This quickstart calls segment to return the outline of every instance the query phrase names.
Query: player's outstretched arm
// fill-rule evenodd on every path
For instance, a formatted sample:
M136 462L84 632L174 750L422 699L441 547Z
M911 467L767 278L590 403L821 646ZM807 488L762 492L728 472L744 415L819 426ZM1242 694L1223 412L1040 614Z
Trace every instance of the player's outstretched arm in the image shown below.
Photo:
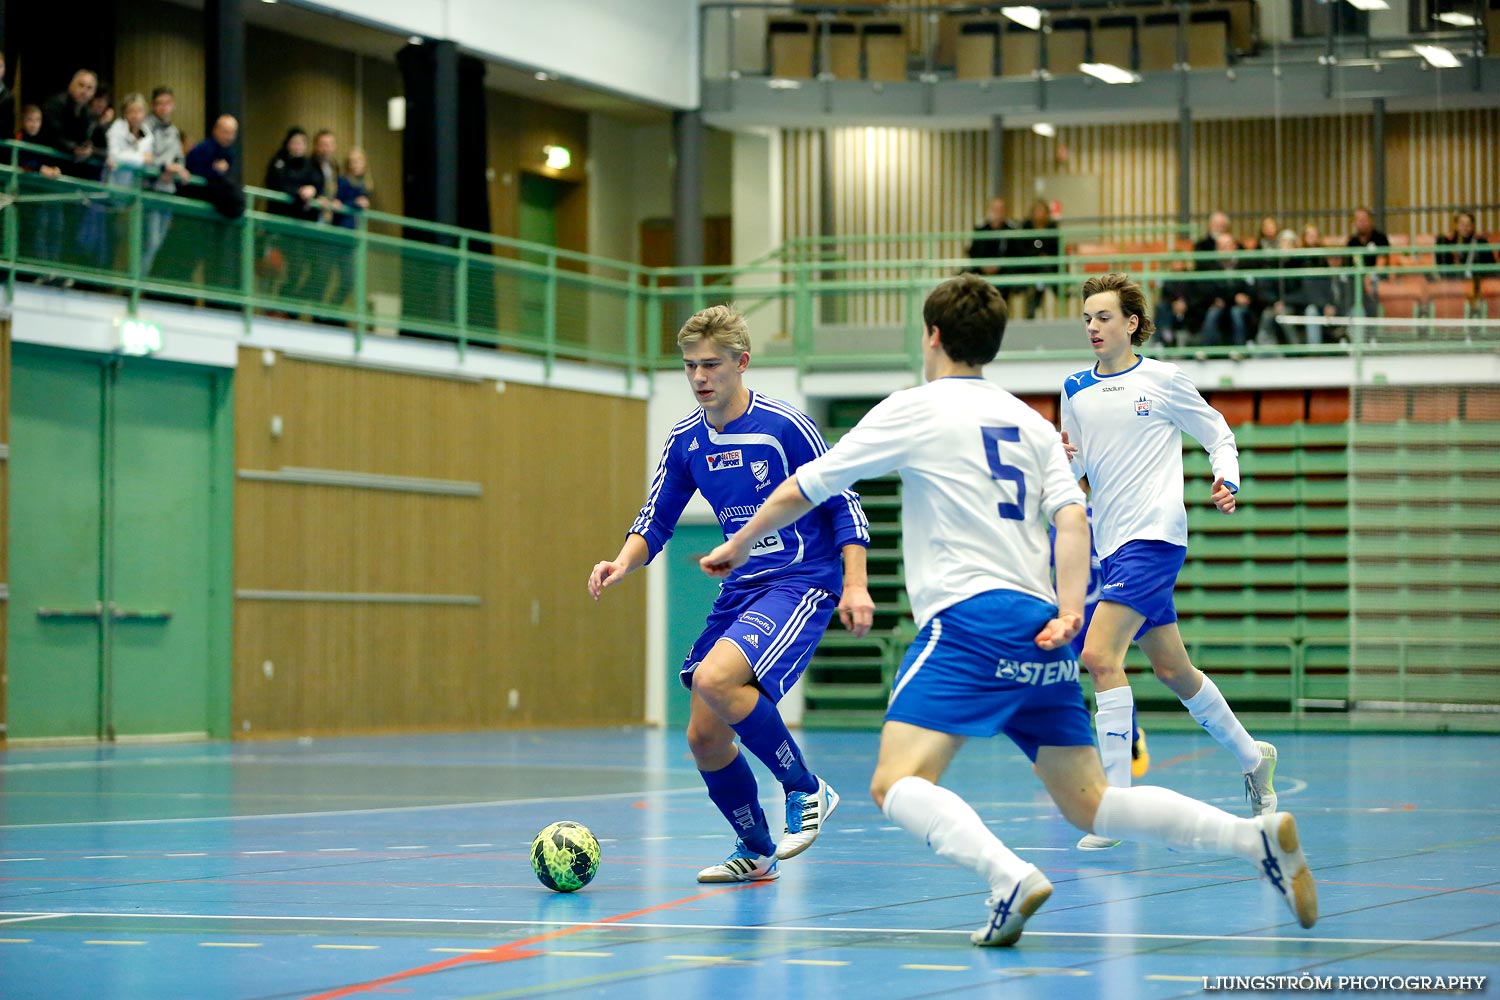
M756 539L789 525L813 509L813 504L802 494L794 474L779 485L755 514L731 537L700 559L700 567L710 577L725 577L748 560L750 547Z
M1222 477L1218 477L1213 482L1210 499L1221 512L1227 515L1233 514L1236 508L1236 491L1230 489Z
M646 562L649 557L649 548L644 537L632 532L627 538L615 560L596 563L589 577L588 588L591 597L598 601L603 590L619 582L627 575Z
M844 574L842 595L837 609L842 625L857 638L865 636L873 625L874 602L868 590L867 555L865 545L849 544L842 548Z
M1043 649L1057 649L1070 642L1082 627L1084 602L1086 597L1090 567L1090 537L1086 511L1082 505L1074 503L1060 508L1054 519L1056 534L1054 549L1059 613L1035 637L1034 642Z

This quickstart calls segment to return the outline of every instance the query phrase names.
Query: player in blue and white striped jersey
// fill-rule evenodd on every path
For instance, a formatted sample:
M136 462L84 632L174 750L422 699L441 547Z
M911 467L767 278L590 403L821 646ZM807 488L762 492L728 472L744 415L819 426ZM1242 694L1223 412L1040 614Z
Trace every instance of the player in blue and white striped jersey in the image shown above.
M800 676L837 607L844 626L859 637L870 629L873 611L865 574L869 527L856 493L844 490L795 523L757 537L750 562L724 582L703 631L684 661L680 680L693 693L687 738L711 799L738 834L736 846L727 859L698 873L700 883L777 879L779 862L809 848L838 804L838 794L809 768L776 707ZM616 559L595 565L588 583L593 598L654 557L671 538L680 515L695 492L701 492L716 513L727 538L750 519L773 487L828 448L812 420L789 404L751 391L742 383L751 350L745 320L726 306L715 306L692 316L677 335L685 369L699 408L673 426L644 503ZM776 844L759 803L754 775L735 743L735 736L780 780L786 793L786 835Z
M979 946L1008 946L1020 939L1026 922L1050 896L1054 887L1042 872L1007 848L966 801L937 783L967 737L1006 734L1033 761L1035 771L1069 823L1098 835L1152 840L1183 848L1237 854L1257 867L1305 928L1317 921L1316 885L1301 850L1294 818L1284 813L1244 819L1161 787L1112 788L1105 780L1068 642L1081 625L1088 569L1088 530L1082 493L1070 472L1056 430L1030 407L983 377L982 369L998 352L1007 318L1000 292L976 275L963 275L941 284L924 303L921 347L926 384L895 393L876 406L836 445L779 485L748 523L699 562L706 573L721 577L746 563L755 540L793 521L859 479L898 470L902 480L902 555L911 602L920 629L895 678L870 793L885 815L945 858L979 873L990 884L989 921L970 937ZM1049 569L1048 523L1056 525L1056 579Z
M1179 697L1196 720L1238 760L1254 815L1275 813L1277 801L1273 786L1276 747L1252 739L1212 680L1191 663L1178 628L1172 593L1186 555L1187 521L1183 497L1182 432L1190 434L1208 450L1214 477L1209 499L1225 514L1234 513L1240 477L1234 436L1223 417L1206 402L1187 375L1176 365L1139 356L1135 351L1154 330L1140 285L1119 272L1092 277L1082 286L1085 322L1097 363L1066 378L1061 399L1061 425L1075 474L1090 486L1095 544L1104 574L1101 599L1088 626L1082 658L1096 688L1096 729L1106 775L1111 784L1127 788L1131 779L1131 740L1134 700L1124 669L1125 655L1133 639L1147 656L1157 677ZM1077 845L1083 849L1108 849L1119 841L1087 835Z

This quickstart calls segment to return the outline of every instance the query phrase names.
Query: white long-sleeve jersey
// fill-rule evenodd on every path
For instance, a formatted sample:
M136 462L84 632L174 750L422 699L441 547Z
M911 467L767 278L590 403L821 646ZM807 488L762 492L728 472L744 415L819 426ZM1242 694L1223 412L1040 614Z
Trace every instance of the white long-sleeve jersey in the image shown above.
M906 584L919 628L941 610L977 594L1000 589L1016 590L1055 604L1057 599L1051 575L1048 526L1062 506L1086 503L1066 460L1056 429L1015 396L981 378L950 377L898 392L878 404L829 451L796 470L798 485L812 503L822 503L859 480L899 470L902 481L902 542Z
M1078 478L1087 476L1091 492L1095 549L1102 559L1130 540L1155 539L1186 547L1188 539L1180 433L1186 432L1207 449L1214 474L1236 491L1240 480L1235 439L1224 418L1206 402L1188 376L1176 365L1143 357L1130 370L1109 375L1098 375L1092 368L1067 377L1061 399L1061 426L1077 449L1072 468Z

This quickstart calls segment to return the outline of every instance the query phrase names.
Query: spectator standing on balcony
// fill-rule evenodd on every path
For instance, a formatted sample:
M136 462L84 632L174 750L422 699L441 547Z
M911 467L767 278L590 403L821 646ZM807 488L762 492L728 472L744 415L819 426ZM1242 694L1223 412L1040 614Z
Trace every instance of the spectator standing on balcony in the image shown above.
M175 96L169 87L157 86L151 94L152 111L146 120L152 134L153 161L159 172L151 183L151 189L159 195L170 195L176 192L178 181L185 181L190 176L183 161L185 153L180 129L174 124ZM142 252L142 271L148 275L170 225L171 215L169 208L159 203L153 203L147 210Z
M5 80L6 66L3 52L0 52L0 136L10 137L16 134L16 93L14 89L8 86Z
M370 208L374 184L369 171L366 153L362 148L354 147L349 152L344 171L339 175L336 198L345 210L334 218L336 225L351 230L357 228L359 214ZM339 248L337 285L331 302L336 306L342 306L353 285L354 248L351 244ZM362 303L355 303L356 310L362 307Z
M56 260L63 238L63 208L57 203L41 202L32 211L32 224L18 227L21 242L20 253L22 257L34 260ZM19 167L24 172L20 182L22 193L55 193L55 189L44 187L31 180L30 174L53 180L63 175L63 161L39 152L23 151L18 158ZM21 128L16 138L23 142L40 146L43 118L41 107L27 104L21 111ZM36 278L40 282L48 279Z
M143 189L148 172L154 163L153 136L146 122L147 110L145 96L139 93L129 93L120 105L122 114L106 131L106 156L103 181L111 186L136 191ZM128 239L129 212L140 209L135 199L123 199L117 204L110 206L107 226L97 251L96 263L103 268L112 264L113 250Z
M92 121L90 138L95 154L91 162L91 179L102 180L105 170L104 155L107 149L109 129L116 120L117 116L113 103L112 92L108 85L101 81L89 102L88 113Z
M1328 320L1339 315L1341 298L1341 284L1331 273L1312 277L1304 277L1301 282L1300 295L1304 315L1311 317L1319 316ZM1299 245L1303 249L1324 248L1323 239L1319 230L1315 225L1309 224L1303 227ZM1295 259L1297 266L1307 268L1327 268L1333 266L1333 261L1326 256L1309 255ZM1305 329L1305 343L1320 344L1331 338L1327 334L1323 324L1309 324Z
M90 139L94 124L90 114L90 104L98 84L98 77L92 70L81 69L74 73L67 90L46 100L41 107L43 119L39 142L67 155L69 162L65 172L74 176L81 176L87 162L95 151Z
M1014 259L1013 270L1030 274L1060 273L1063 269L1062 262L1034 263L1037 259L1060 258L1061 244L1048 202L1036 198L1031 204L1025 228L1032 231L1030 236L1013 237L1010 241L1010 256ZM1025 287L1026 314L1030 318L1036 318L1040 312L1050 285L1043 281Z
M317 192L314 200L318 210L318 222L322 225L334 225L345 215L345 207L338 197L339 176L336 135L330 130L324 128L315 135L312 145L312 155L309 162L310 172L316 179ZM309 246L309 282L307 290L308 298L321 303L327 290L329 276L336 266L341 270L345 270L344 252L346 248L344 241L328 239L317 241Z
M295 126L288 129L281 145L268 163L263 184L265 188L286 195L290 202L273 202L268 209L273 214L305 222L317 222L321 211L317 203L320 177L308 159L308 136L302 128ZM308 282L309 254L302 240L288 237L284 230L279 234L273 233L269 241L271 248L279 251L285 263L285 279L281 289L287 296L297 295Z
M999 260L1010 255L1010 247L1007 234L1017 229L1015 223L1008 219L1006 213L1007 204L1004 198L996 197L991 201L985 218L975 228L976 233L994 234L974 237L967 249L967 255L976 262L971 269L975 273L991 276L1000 274L1003 267Z
M226 222L240 217L244 209L244 194L233 180L237 154L238 122L232 115L222 115L216 120L209 136L194 146L185 156L184 163L191 182L179 185L179 194L187 198L207 202L217 213L205 220L195 218L189 226L179 214L166 245L168 252L155 262L155 274L167 280L189 282L200 258L205 266L204 283L212 287L239 288L240 233Z
M1077 479L1088 481L1092 500L1094 539L1104 577L1101 595L1087 630L1082 660L1095 685L1097 708L1095 724L1105 775L1111 787L1128 788L1131 782L1131 739L1134 699L1123 667L1132 640L1146 653L1156 677L1172 690L1203 728L1237 758L1254 817L1275 813L1277 800L1272 783L1278 754L1272 744L1255 741L1236 717L1218 687L1189 660L1179 629L1172 594L1185 558L1188 534L1183 495L1182 432L1190 434L1208 451L1214 476L1209 499L1224 515L1234 514L1240 476L1235 438L1224 418L1205 401L1190 378L1177 366L1135 353L1154 330L1140 286L1121 272L1092 276L1082 287L1083 317L1096 364L1065 379L1060 405L1063 444ZM1078 842L1081 850L1114 848L1120 839L1095 832Z
M1487 242L1476 235L1476 220L1472 212L1460 211L1453 216L1449 233L1437 237L1438 249L1433 257L1438 266L1459 266L1465 269L1460 273L1447 272L1439 277L1449 279L1462 278L1468 280L1476 278L1474 267L1498 263L1496 251L1478 251L1475 246Z
M1261 312L1256 339L1259 344L1288 344L1301 342L1303 338L1297 328L1280 324L1276 318L1285 314L1300 314L1303 309L1301 277L1282 277L1263 279L1257 283L1260 294L1273 301ZM1300 266L1296 258L1278 256L1264 258L1259 262L1261 267L1282 269ZM1298 236L1289 229L1278 233L1275 248L1284 251L1294 250L1299 246Z

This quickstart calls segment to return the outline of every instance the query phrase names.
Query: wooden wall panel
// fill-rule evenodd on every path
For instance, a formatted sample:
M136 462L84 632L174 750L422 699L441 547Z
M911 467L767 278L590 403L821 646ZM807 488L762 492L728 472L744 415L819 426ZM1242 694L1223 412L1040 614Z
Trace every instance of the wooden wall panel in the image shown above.
M404 213L404 199L402 187L402 133L388 128L388 103L390 98L400 96L404 89L399 70L394 63L361 56L356 58L359 77L358 100L358 116L355 129L342 145L341 156L347 156L348 149L358 145L365 149L373 182L371 198L373 209L399 215Z
M267 166L290 126L299 125L312 137L319 129L332 129L338 138L341 160L352 142L356 112L354 54L329 46L248 25L246 32L247 102L241 140L245 158L244 177L248 183L261 184ZM373 168L389 175L390 166L379 162Z
M174 122L182 132L188 148L205 136L205 69L202 41L202 12L162 0L122 0L116 23L118 34L115 53L117 80L113 81L116 101L131 91L139 91L149 99L152 90L160 84L173 88L176 105Z
M566 182L569 188L557 212L557 235L559 247L580 252L588 252L587 204L588 114L524 100L490 90L486 93L491 228L494 234L516 238L519 228L519 180L522 171ZM560 145L570 150L573 164L566 170L554 170L545 166L543 146Z
M275 470L285 465L479 482L482 497L435 496L239 480L236 489L236 589L478 595L479 607L237 600L233 712L237 731L263 735L511 725L583 725L639 722L643 715L645 588L637 580L595 605L582 585L593 562L614 555L645 476L644 403L529 386L477 384L280 359L267 368L259 351L243 351L236 394L238 467ZM279 440L270 436L271 417L280 415L284 430ZM507 705L510 690L518 691L517 708Z
M969 229L983 215L990 193L984 190L989 164L986 131L940 132L858 128L785 131L782 166L785 182L784 229L789 237L818 235L822 219L820 143L830 146L833 235L884 235ZM1255 234L1261 214L1273 214L1284 228L1316 223L1325 235L1349 232L1351 208L1372 200L1373 168L1369 114L1318 117L1195 122L1190 165L1194 219L1201 221L1215 207L1235 215L1235 234L1247 239ZM1002 191L1013 217L1023 216L1041 177L1082 175L1099 178L1102 216L1107 219L1173 219L1177 212L1177 124L1170 122L1058 127L1056 137L1041 137L1026 129L1005 131ZM1408 212L1412 206L1494 203L1500 190L1500 109L1389 114L1386 147L1388 232L1438 233L1448 229L1447 210ZM1500 219L1486 219L1481 211L1480 230L1500 228ZM958 241L938 248L943 255L960 250Z
M1500 108L1437 111L1393 116L1387 130L1388 203L1397 207L1386 215L1388 233L1441 234L1449 231L1451 213L1446 209L1406 211L1409 206L1473 206L1500 203ZM1481 232L1500 232L1500 218L1493 212L1480 212L1477 220Z

